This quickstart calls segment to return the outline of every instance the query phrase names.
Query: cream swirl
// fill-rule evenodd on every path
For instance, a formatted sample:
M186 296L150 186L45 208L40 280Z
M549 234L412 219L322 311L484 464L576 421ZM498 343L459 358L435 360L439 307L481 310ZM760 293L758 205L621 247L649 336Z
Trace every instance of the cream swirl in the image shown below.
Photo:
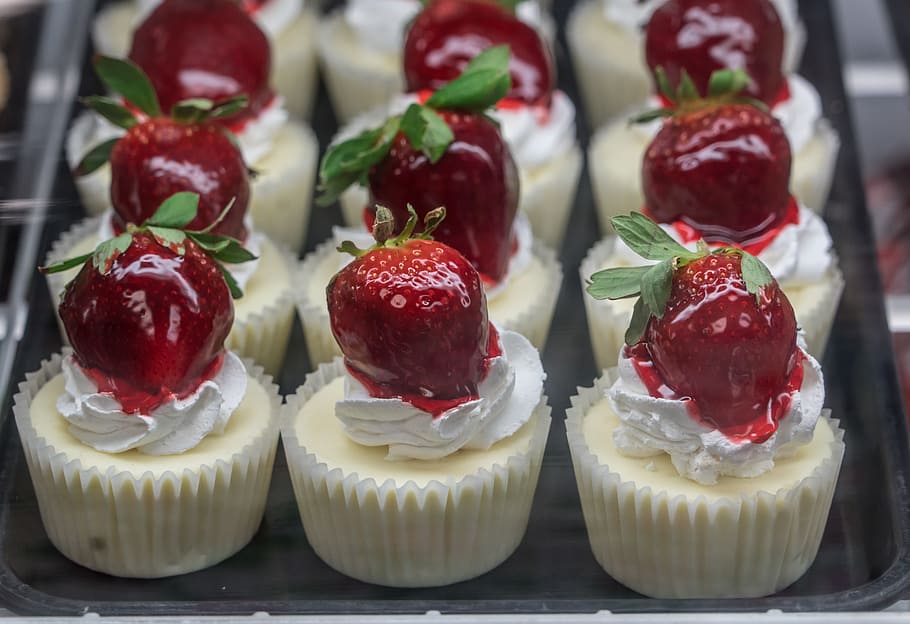
M128 414L123 412L120 402L110 393L102 392L75 361L71 352L67 352L63 358L62 367L65 383L65 392L57 399L57 408L68 423L68 431L82 442L101 452L118 453L134 449L142 453L152 455L166 455L182 453L197 446L206 436L223 432L232 414L243 399L247 383L247 375L244 365L235 354L226 351L220 370L210 379L203 381L192 394L184 398L173 398L146 414Z
M526 171L539 167L562 157L570 151L575 143L575 108L570 98L561 91L554 91L550 108L523 106L493 109L492 115L501 125L501 130L519 167Z
M833 243L827 228L821 218L803 206L799 206L798 222L784 225L770 243L756 255L768 267L782 288L805 286L818 283L828 272L834 264ZM640 266L654 263L642 258L628 247L621 239L616 238L609 266ZM676 228L671 224L659 224L662 229L677 242L694 252L696 248L696 241L684 242ZM720 247L719 243L712 247Z
M777 431L763 443L733 441L719 431L696 421L689 414L686 401L652 397L639 377L632 360L621 353L619 360L619 378L606 394L622 423L614 432L614 442L621 453L633 457L648 457L666 453L680 475L706 485L714 484L720 476L747 478L755 477L772 469L776 458L789 456L799 446L810 442L824 403L824 383L820 366L805 350L801 336L798 341L803 353L803 382L800 389L792 393L790 407L781 419Z
M289 26L303 11L305 0L268 0L260 6L249 12L260 28L270 37L274 38ZM136 0L137 9L136 24L141 23L164 0Z
M491 360L488 370L478 389L479 398L450 409L436 417L400 399L374 398L350 373L345 374L345 398L336 404L336 416L344 426L345 432L354 442L368 446L388 446L387 460L419 459L424 460L440 459L461 449L488 449L497 442L515 433L527 422L542 397L545 374L536 350L521 334L502 330L499 334L503 354Z

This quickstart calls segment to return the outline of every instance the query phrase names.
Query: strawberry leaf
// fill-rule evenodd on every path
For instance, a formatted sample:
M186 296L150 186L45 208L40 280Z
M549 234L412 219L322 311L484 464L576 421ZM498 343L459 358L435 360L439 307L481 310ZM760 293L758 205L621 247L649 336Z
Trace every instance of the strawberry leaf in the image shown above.
M119 255L128 249L132 241L132 234L126 232L114 238L104 241L98 245L92 255L93 266L103 275L109 271L113 263Z
M643 276L651 269L649 265L639 267L620 267L607 269L594 273L591 277L586 290L593 298L599 300L608 299L615 300L638 296L641 292L641 283Z
M240 95L216 102L214 107L208 115L208 119L219 119L233 115L241 111L247 107L249 103L249 98L245 95Z
M38 270L43 274L52 274L66 271L82 265L93 256L93 253L88 253L80 256L65 260L46 266L41 266Z
M714 98L737 94L749 86L751 79L747 72L741 69L721 69L713 72L709 78L708 93L709 97Z
M161 117L161 109L154 89L146 74L136 65L128 60L97 55L94 59L94 65L96 73L109 90L119 94L150 117Z
M641 284L641 299L647 307L652 315L662 319L671 291L673 270L673 260L667 259L651 267L642 277Z
M650 319L650 314L642 298L638 298L634 306L630 324L625 334L625 340L626 344L632 346L640 342Z
M187 232L188 236L205 251L211 253L216 253L229 245L232 239L223 236L201 232Z
M670 101L676 103L676 94L663 67L657 67L655 71L655 77L658 87L659 92Z
M697 100L700 96L697 87L688 72L684 68L681 72L677 95L677 100L681 102L687 102Z
M186 235L184 231L177 229L148 225L148 230L155 238L159 244L169 249L179 255L184 255L186 250L185 245Z
M634 252L648 260L661 261L674 258L693 259L699 256L689 251L678 243L653 221L641 213L632 213L628 215L621 215L613 218L611 222L617 234Z
M191 98L176 103L172 108L170 114L173 119L179 123L184 124L193 124L207 118L214 106L214 104L211 100L202 98Z
M454 139L454 134L447 124L433 109L413 103L406 111L401 119L400 128L415 149L423 152L434 164L440 160Z
M217 251L212 252L210 255L218 261L227 264L237 264L258 259L257 257L243 247L239 241L228 238L228 244Z
M120 138L113 138L94 147L82 158L73 171L74 176L79 177L89 175L107 163L110 159L110 154Z
M228 203L215 220L197 233L204 234L209 233L217 227L224 220L236 203L236 197L232 197Z
M217 261L216 264L220 270L233 299L239 299L243 297L243 292L229 270Z
M113 124L119 127L127 130L135 126L138 122L134 113L117 101L111 98L102 96L89 96L81 99L81 102L87 107L99 114Z
M656 119L665 118L673 116L675 110L668 108L659 108L642 113L628 120L630 124L641 124L650 122Z
M146 221L146 225L167 228L181 229L187 226L196 216L198 209L199 195L191 192L178 192L166 199L152 216Z
M509 72L510 49L506 44L489 48L474 58L466 67L461 75L438 90L427 101L425 105L435 109L458 109L481 113L501 100L511 90L511 80Z
M321 194L317 199L318 205L327 205L333 202L350 186L356 183L364 183L370 168L385 158L400 127L400 117L392 117L381 127L366 131L357 136L330 147L323 158L320 168L320 188Z
M763 288L769 286L773 283L773 277L771 273L764 263L754 256L746 252L742 252L741 267L745 284L748 292L760 300L760 293Z

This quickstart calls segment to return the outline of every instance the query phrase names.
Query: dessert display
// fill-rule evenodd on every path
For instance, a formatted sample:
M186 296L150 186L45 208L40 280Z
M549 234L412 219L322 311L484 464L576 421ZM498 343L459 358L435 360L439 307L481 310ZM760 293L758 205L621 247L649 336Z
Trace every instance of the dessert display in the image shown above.
M256 229L295 250L302 248L306 236L318 149L315 137L309 128L298 122L290 121L281 96L275 94L269 85L270 52L268 40L246 13L231 0L169 0L153 11L136 30L129 57L149 78L162 110L167 111L188 100L206 99L218 104L245 94L248 104L242 109L217 120L235 135L246 162L256 173L252 181L250 212ZM88 111L76 119L67 138L67 159L73 169L89 153L123 134L123 129L95 114ZM76 180L78 191L88 214L97 214L109 207L110 169L105 166ZM149 117L157 117L158 109L143 110L142 103L127 101L128 105Z
M227 343L229 348L263 366L269 374L277 375L283 362L295 311L293 284L297 267L296 257L268 236L250 227L247 209L251 198L249 175L240 152L225 129L216 123L218 118L230 117L245 108L245 98L216 103L198 99L173 105L169 116L164 116L151 84L137 67L127 61L97 56L94 65L104 83L117 86L127 100L139 107L138 112L106 97L87 98L87 105L126 133L109 141L87 155L76 168L77 175L92 175L92 171L104 165L110 170L112 210L77 224L53 245L45 263L52 264L62 258L90 252L99 243L148 220L166 198L177 192L194 192L200 197L196 215L189 228L231 238L236 253L257 257L251 262L229 264L229 278L248 294L236 304L235 318ZM73 271L47 276L53 302L57 302L63 287L74 275Z
M670 598L767 596L788 586L805 573L816 556L829 511L844 451L843 432L823 407L825 395L821 367L804 349L791 305L766 267L757 258L735 248L687 250L646 218L616 217L613 224L629 248L658 263L648 267L608 269L593 276L590 291L599 298L638 298L618 365L573 399L565 423L591 548L598 562L615 580L647 596Z
M408 26L422 9L422 0L347 0L344 5L323 18L319 26L318 43L319 56L334 111L341 122L347 122L359 115L385 104L405 89L401 70L403 44ZM506 10L514 11L517 17L552 39L554 26L535 1L489 0L490 4L499 1Z
M582 166L582 155L576 137L574 104L563 91L556 89L555 63L546 42L539 33L500 5L489 0L434 0L414 19L404 44L403 69L408 92L355 120L338 134L344 139L381 122L388 116L403 113L412 103L425 101L433 92L455 79L478 53L497 45L508 45L511 53L509 64L511 88L489 113L498 123L516 162L521 182L520 209L530 222L534 235L555 250L561 246L575 195ZM348 224L358 224L368 198L356 187L341 196L342 208Z
M41 369L27 376L14 400L15 418L47 536L61 553L78 564L110 575L148 578L182 574L211 566L239 551L251 539L262 519L277 442L280 396L268 377L222 347L234 320L230 297L240 295L220 262L235 262L241 254L233 240L208 232L183 230L194 221L197 197L186 193L171 196L151 218L98 245L88 254L43 269L51 272L82 266L61 299L60 312L72 349L43 362Z
M651 15L667 0L587 0L578 3L570 16L567 28L569 48L591 127L599 127L630 112L652 93L652 80L645 58L643 31ZM799 18L796 0L770 0L782 23L784 37L783 68L785 74L792 74L798 68L805 41L805 29ZM736 4L756 10L762 7L751 0L735 0ZM725 33L733 33L734 26Z
M721 70L712 77L712 99L708 101L676 96L678 110L660 109L655 114L669 115L645 153L642 168L645 215L636 214L637 221L655 220L670 238L693 251L701 238L713 246L733 246L745 249L766 263L792 304L806 340L808 352L818 359L822 356L845 283L832 250L832 240L823 221L792 196L789 190L791 151L782 125L757 103L736 95L750 81L744 72ZM613 367L624 342L623 336L633 310L630 300L611 301L585 298L585 306L596 363L601 368ZM648 263L612 234L593 247L580 267L582 282L599 269L611 267L637 267ZM685 79L690 91L695 88Z
M508 48L496 46L476 57L461 76L432 94L424 104L413 103L403 114L390 117L379 125L329 149L319 170L323 201L330 202L357 181L368 185L369 200L359 232L368 234L378 205L389 208L398 223L404 223L411 205L420 217L443 205L449 217L436 229L436 239L459 250L481 274L490 304L490 316L498 326L523 334L539 349L545 342L561 282L562 270L553 253L533 239L526 224L516 217L518 210L519 180L512 156L495 123L484 112L509 91ZM330 361L339 351L329 327L329 315L324 298L324 289L343 262L333 250L339 240L325 244L306 256L301 267L298 304L312 364ZM339 232L335 238L358 237L357 229Z
M287 110L297 118L309 117L316 94L317 64L316 45L318 22L318 2L311 0L243 0L239 3L269 39L273 59L270 82L284 99ZM151 12L161 4L163 0L120 0L109 4L100 10L93 24L92 36L95 52L106 56L125 57L130 49L133 32ZM199 6L199 0L190 0ZM182 0L165 0L171 2Z
M653 13L646 31L646 51L648 64L654 74L658 93L646 105L647 109L670 105L668 93L678 90L683 69L689 75L697 93L706 96L711 74L719 69L743 69L752 77L745 94L766 104L781 122L790 142L793 155L790 188L800 202L815 212L821 212L827 200L839 143L837 135L823 117L819 95L809 83L795 74L784 75L781 71L784 45L782 24L769 0L734 1L694 0L669 0ZM593 137L589 150L592 184L602 228L607 229L611 217L640 209L643 202L639 168L644 151L661 126L660 120L630 126L624 119L603 126ZM658 68L663 70L668 79L662 86L656 78ZM736 32L749 33L749 37L739 37Z
M332 331L345 357L321 366L287 402L282 417L282 440L306 537L317 555L333 568L360 581L398 587L440 586L473 578L499 565L517 548L525 532L550 423L549 409L543 391L544 372L537 352L522 335L495 328L488 318L482 279L470 261L454 249L427 236L445 225L443 208L427 213L422 234L409 239L418 222L414 210L400 235L395 236L392 212L380 207L374 225L376 244L364 252L349 241L342 248L358 256L333 277L326 290Z

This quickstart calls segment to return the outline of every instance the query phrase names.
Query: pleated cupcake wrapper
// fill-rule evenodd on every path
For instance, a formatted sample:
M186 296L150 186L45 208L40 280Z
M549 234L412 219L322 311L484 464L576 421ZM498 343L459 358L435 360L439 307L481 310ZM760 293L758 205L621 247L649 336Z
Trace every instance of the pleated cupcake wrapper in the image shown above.
M310 117L317 89L317 80L318 66L315 43L318 30L318 18L315 11L308 4L298 18L279 33L273 42L271 82L277 91L284 97L287 110L296 118L305 119Z
M73 176L73 180L83 206L87 214L91 216L99 215L111 207L110 195L111 175L110 165L106 163L90 174L83 176ZM94 145L85 142L82 138L88 134L93 124L93 112L85 111L76 118L66 138L66 153L68 166L73 170L82 158Z
M303 325L311 366L329 362L341 353L332 333L329 316L325 300L313 301L308 294L311 280L319 278L318 269L330 255L338 253L333 240L327 240L307 255L301 265L296 291L298 312ZM532 247L533 256L543 265L542 275L543 285L536 293L523 293L526 297L525 310L515 318L506 322L490 317L499 328L523 334L537 349L542 350L546 341L562 281L562 269L553 251L535 240Z
M397 58L390 72L383 71L375 66L359 64L351 61L351 55L343 55L338 52L343 47L336 43L335 32L341 25L342 15L341 11L336 11L322 20L319 28L318 53L333 109L342 123L348 122L361 113L388 102L395 96L403 92L405 86L400 70L401 60ZM372 53L378 55L384 54L378 51Z
M597 300L585 293L583 297L589 332L596 365L600 369L606 369L617 365L618 358L625 341L625 333L631 318L632 310L621 309L615 302L608 300ZM835 255L832 267L824 278L825 288L822 294L809 309L795 310L798 320L804 332L808 352L819 361L823 356L844 287L844 280ZM579 272L582 288L594 273L607 267L617 239L613 236L607 236L592 247L580 265Z
M804 176L798 177L791 173L791 191L809 209L818 214L823 214L831 190L836 162L840 146L840 137L827 119L821 118L816 125L816 132L824 150L824 156L821 166L815 168ZM793 161L794 167L798 167L798 154L793 154Z
M109 467L86 466L49 445L33 428L29 408L36 393L61 370L61 356L55 355L37 371L27 375L14 399L14 414L45 528L52 543L69 559L90 569L122 577L152 578L182 574L214 565L235 553L248 543L261 523L277 444L280 401L277 388L259 367L246 363L249 375L261 383L269 395L271 414L268 427L227 460L185 469L182 474L145 472L139 475Z
M722 498L710 503L703 495L693 499L637 486L598 461L585 442L582 428L585 415L591 406L604 399L604 393L617 378L617 369L612 369L591 388L579 388L566 414L567 435L591 548L599 564L617 581L642 594L659 598L754 597L771 594L785 588L804 574L815 558L827 520L844 451L843 432L825 409L822 416L836 433L827 458L811 474L791 487L772 493L744 494L740 500Z
M556 154L546 163L532 170L521 169L521 179L520 210L527 215L536 238L549 247L557 250L561 248L574 201L583 160L580 148L576 143L569 152Z
M386 586L409 587L439 586L473 578L497 566L514 552L524 535L539 474L550 423L550 409L543 396L533 415L535 429L527 452L510 457L505 465L496 465L460 479L442 483L435 480L420 488L412 480L400 485L390 479L381 483L322 464L297 438L293 425L303 404L330 381L343 374L344 367L340 358L318 368L288 401L283 410L282 439L305 533L315 552L331 567L355 579Z

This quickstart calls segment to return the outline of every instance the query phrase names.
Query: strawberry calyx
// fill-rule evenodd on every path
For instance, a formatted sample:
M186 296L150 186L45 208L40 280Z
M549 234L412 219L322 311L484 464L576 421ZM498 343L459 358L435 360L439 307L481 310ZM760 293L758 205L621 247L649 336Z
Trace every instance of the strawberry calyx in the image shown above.
M461 75L433 93L425 102L411 104L403 114L390 117L378 127L366 130L357 136L330 147L320 164L319 177L319 189L321 193L316 202L322 205L331 204L349 187L355 184L365 185L370 170L388 155L398 134L402 133L416 150L421 151L434 165L443 157L454 139L452 129L436 111L452 110L483 114L505 97L511 87L511 78L509 72L510 46L502 45L487 49L472 60Z
M386 206L377 205L371 232L377 243L366 249L359 248L350 240L343 241L337 248L338 252L350 254L356 258L364 256L371 251L385 247L393 248L401 246L409 240L433 240L432 233L446 217L446 208L441 206L428 212L424 218L424 230L419 233L414 233L419 217L412 205L408 204L407 208L409 217L403 229L397 236L393 236L395 229L395 221L393 213Z
M149 233L158 244L181 256L186 254L188 244L194 244L214 260L221 272L234 300L243 296L243 292L223 263L236 264L257 259L254 255L244 248L240 241L228 236L216 234L211 231L227 216L234 204L233 200L224 208L218 219L202 230L186 230L186 226L196 217L200 197L197 193L179 192L166 199L151 217L139 225L129 223L123 233L99 243L91 253L60 261L51 265L39 267L39 271L45 274L60 273L80 266L90 261L101 275L107 274L119 255L126 252L137 234Z
M123 101L107 96L89 96L81 99L82 103L114 125L127 130L145 121L164 116L156 93L149 78L141 68L130 60L97 55L93 59L94 69L108 91L121 95ZM201 98L191 98L175 103L167 115L178 123L188 125L231 117L248 106L248 98L245 94L217 101ZM121 138L117 137L104 142L91 149L80 161L74 169L74 176L84 176L90 174L109 161L112 150ZM223 129L228 137L235 140L229 130Z
M753 81L744 69L723 69L714 71L711 75L706 95L700 94L694 81L685 69L682 70L678 87L674 90L663 67L659 67L654 71L661 98L670 105L647 111L631 119L631 123L645 123L661 118L684 115L728 104L746 103L768 112L769 108L763 101L741 94Z
M679 244L653 221L639 212L614 217L611 222L619 238L642 258L658 262L654 265L635 267L623 267L606 269L593 274L588 282L586 290L593 298L614 300L638 297L634 307L632 319L625 335L626 344L632 346L640 341L652 316L659 319L663 317L671 291L674 272L708 255L740 255L744 283L748 292L760 302L763 290L774 283L773 275L759 259L739 248L723 247L712 249L701 239L697 244L697 250L693 252Z

